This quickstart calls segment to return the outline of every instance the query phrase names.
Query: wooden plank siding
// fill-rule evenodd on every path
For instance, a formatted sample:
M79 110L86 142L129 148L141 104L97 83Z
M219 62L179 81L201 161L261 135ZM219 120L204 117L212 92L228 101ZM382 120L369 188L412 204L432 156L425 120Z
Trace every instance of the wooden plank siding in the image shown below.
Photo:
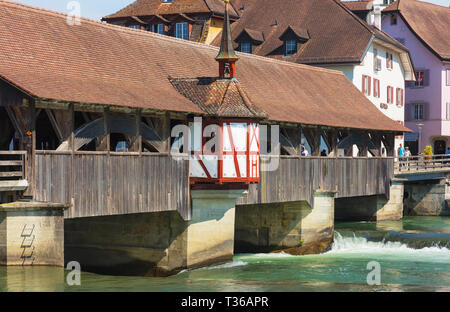
M190 205L188 175L188 163L184 160L177 161L165 154L156 154L144 153L140 156L136 153L75 152L72 156L72 152L36 151L36 179L34 183L34 198L39 201L73 204L65 213L66 218L88 217L164 211L178 211L185 220L190 219Z
M185 220L190 220L189 166L186 160L176 161L167 154L138 153L74 152L36 151L36 180L33 187L36 200L69 204L73 206L66 211L66 218L88 217L151 212L178 211ZM389 198L389 187L393 172L394 158L358 158L346 157L340 158L280 156L278 170L270 172L261 172L261 184L250 185L248 195L244 198L238 200L237 205L254 204L262 204L305 200L312 204L314 190L337 191L336 198L386 194Z
M294 156L281 156L278 170L270 172L261 172L261 184L250 185L248 196L238 200L237 205L256 204L262 204L305 200L312 204L314 190L337 191L336 198L377 195L384 194L389 198L390 182L393 176L394 158L355 158L351 157L333 158L312 157L302 158Z

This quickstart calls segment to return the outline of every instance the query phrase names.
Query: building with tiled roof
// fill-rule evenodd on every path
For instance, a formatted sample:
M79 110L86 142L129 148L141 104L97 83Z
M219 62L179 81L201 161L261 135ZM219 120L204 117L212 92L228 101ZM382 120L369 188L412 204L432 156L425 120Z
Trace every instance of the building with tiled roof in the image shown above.
M188 40L205 43L210 43L218 34L221 30L223 25L224 9L222 0L137 0L115 13L102 18L102 20L112 24L151 31ZM228 12L232 21L239 17L240 7L231 5Z
M37 145L49 149L67 149L67 127L71 127L64 119L71 106L75 113L74 126L80 128L74 133L83 134L75 144L77 148L97 148L86 143L94 135L102 132L102 122L96 122L107 112L117 114L141 114L145 123L143 131L155 151L161 151L163 144L154 142L156 136L151 134L151 127L158 129L161 116L169 119L168 125L184 124L189 116L223 116L231 118L256 118L263 123L275 123L288 128L299 129L304 126L320 135L321 131L329 131L374 133L391 137L410 131L381 113L348 80L341 72L236 52L235 56L221 52L215 47L143 31L97 22L82 18L79 24L69 23L66 15L7 1L0 1L0 25L9 25L0 29L0 122L13 132L15 123L7 118L32 104L37 110L38 126ZM116 131L120 131L125 124L134 124L133 118L121 118L111 114ZM227 66L221 73L232 76L223 82L217 66L218 60ZM53 127L59 139L48 140ZM5 106L16 106L19 110L8 110L12 115L7 115ZM230 65L239 60L234 71ZM82 126L87 122L92 128ZM58 140L63 143L58 147Z
M373 25L369 24L357 16L342 1L334 0L311 1L305 0L285 0L281 1L265 0L245 0L245 8L240 17L232 26L233 38L236 49L240 51L290 62L307 64L342 71L353 84L361 90L374 105L388 117L400 123L404 123L404 90L405 80L414 80L414 70L408 49L399 42ZM403 139L400 135L396 141L396 147L403 143ZM370 7L369 2L364 2L364 7ZM213 42L214 46L218 44L218 37Z
M390 35L407 46L410 51L416 70L417 81L408 84L406 90L406 109L405 116L406 124L415 132L406 137L407 143L413 151L422 152L427 145L431 145L435 154L443 154L450 145L450 14L450 8L425 2L412 0L398 0L383 10L382 29Z

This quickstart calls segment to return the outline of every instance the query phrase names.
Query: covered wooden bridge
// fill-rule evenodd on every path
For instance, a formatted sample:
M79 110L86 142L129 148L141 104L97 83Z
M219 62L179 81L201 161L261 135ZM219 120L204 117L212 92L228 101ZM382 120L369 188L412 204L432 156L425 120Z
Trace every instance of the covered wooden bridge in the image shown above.
M0 189L3 203L20 192L35 200L70 204L71 208L66 211L66 218L114 215L177 210L186 221L190 219L189 161L177 159L170 154L175 138L171 137L171 128L184 124L194 116L209 116L196 102L233 101L236 95L213 86L193 88L189 95L183 94L170 82L175 78L217 77L217 48L142 31L104 24L83 19L80 25L67 25L65 15L34 8L8 1L0 1L0 54ZM280 135L267 140L271 155L262 155L262 162L276 159L279 164L272 172L261 172L261 183L250 186L248 197L241 199L241 204L249 204L309 200L316 189L336 191L339 198L389 193L389 183L393 174L394 136L409 130L385 116L350 83L342 73L243 54L239 54L236 77L246 98L268 115L260 121L262 125L279 126ZM310 149L310 157L301 157L302 144ZM327 150L327 157L320 157L322 148ZM355 147L358 156L353 158Z

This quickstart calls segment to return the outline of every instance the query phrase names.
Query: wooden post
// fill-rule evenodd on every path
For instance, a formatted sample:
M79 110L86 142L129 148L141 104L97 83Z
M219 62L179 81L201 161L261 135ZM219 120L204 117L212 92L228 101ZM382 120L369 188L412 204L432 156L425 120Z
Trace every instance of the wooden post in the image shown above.
M353 157L353 136L351 131L349 130L347 131L348 135L348 139L350 146L344 151L344 155L348 157Z
M108 151L108 155L111 150L110 134L110 130L109 113L109 108L105 106L103 114L104 116L104 131L106 143L106 150Z
M135 152L139 152L140 156L142 152L142 138L141 119L141 109L137 109L136 112L135 118L136 118L135 126L136 128L136 132L135 136L133 140L133 143L131 147L131 151Z
M29 138L31 134L31 143L28 138L26 146L27 146L28 158L27 165L28 163L28 181L29 187L26 192L26 195L32 195L34 198L36 189L35 180L36 174L35 170L36 164L35 165L36 157L36 104L35 99L30 99L28 108L29 120L27 135Z
M368 157L368 133L366 131L362 131L361 134L363 138L363 145L359 147L360 151L359 152L359 156L364 157Z
M69 106L70 118L70 149L73 155L75 148L75 132L74 134L75 128L75 120L74 105L72 102Z
M161 132L161 136L164 143L164 152L170 152L171 134L170 123L171 125L170 118L170 113L168 112L166 112L164 116L162 121Z
M395 144L395 137L394 133L388 133L384 135L383 142L385 146L387 155L389 157L394 157L395 155L395 150L394 152Z
M302 128L303 134L304 132L305 137L309 144L311 148L311 156L320 156L321 131L320 129L312 128Z

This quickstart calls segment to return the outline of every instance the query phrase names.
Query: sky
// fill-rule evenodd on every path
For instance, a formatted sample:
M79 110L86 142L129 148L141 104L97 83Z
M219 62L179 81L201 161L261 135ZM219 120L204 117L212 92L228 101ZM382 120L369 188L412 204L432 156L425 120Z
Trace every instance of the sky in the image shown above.
M96 20L100 20L104 16L117 12L118 10L131 3L135 1L133 0L79 0L77 2L80 4L81 16L89 18ZM68 8L68 4L74 1L68 0L14 0L18 2L35 6L42 8L53 10L65 13L70 13L74 8ZM445 6L450 6L450 0L427 0L425 1Z

